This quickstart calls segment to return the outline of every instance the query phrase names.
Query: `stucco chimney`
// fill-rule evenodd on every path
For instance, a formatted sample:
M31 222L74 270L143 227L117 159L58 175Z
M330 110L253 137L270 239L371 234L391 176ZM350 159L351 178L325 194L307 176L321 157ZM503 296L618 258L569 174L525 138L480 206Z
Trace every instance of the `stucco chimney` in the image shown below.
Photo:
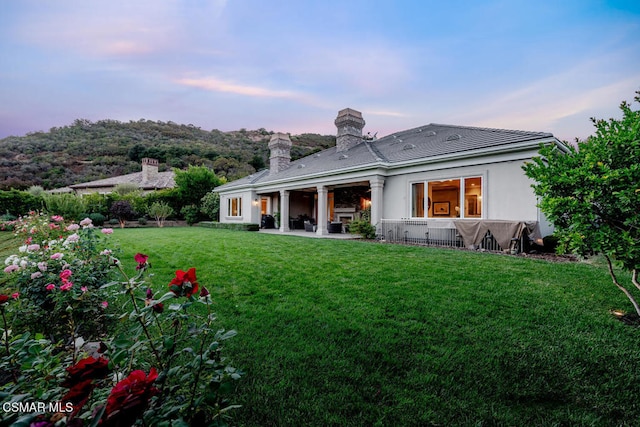
M340 110L337 117L334 122L337 128L336 149L337 152L345 151L362 142L362 130L365 125L361 112L348 108Z
M158 172L158 167L159 163L157 159L149 158L142 158L142 182L145 183L157 180Z
M270 150L270 169L269 174L275 174L288 168L291 160L290 152L292 143L288 135L283 133L276 133L272 135L268 146Z

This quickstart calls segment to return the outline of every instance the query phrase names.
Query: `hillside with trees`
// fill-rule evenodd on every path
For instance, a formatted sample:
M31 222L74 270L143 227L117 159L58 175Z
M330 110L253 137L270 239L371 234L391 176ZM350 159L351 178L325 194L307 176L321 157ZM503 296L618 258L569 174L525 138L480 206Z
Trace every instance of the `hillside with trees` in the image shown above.
M159 159L160 171L175 168L183 169L190 165L205 166L213 170L217 176L233 180L268 167L269 157L268 143L273 132L264 129L223 132L216 130L207 131L195 126L142 119L125 123L114 120L104 120L93 122L80 118L71 125L53 128L46 132L34 132L21 137L8 137L0 140L0 190L23 189L36 185L49 189L136 172L140 170L140 161L144 156ZM293 144L291 155L294 160L335 145L335 136L324 136L316 134L291 135Z

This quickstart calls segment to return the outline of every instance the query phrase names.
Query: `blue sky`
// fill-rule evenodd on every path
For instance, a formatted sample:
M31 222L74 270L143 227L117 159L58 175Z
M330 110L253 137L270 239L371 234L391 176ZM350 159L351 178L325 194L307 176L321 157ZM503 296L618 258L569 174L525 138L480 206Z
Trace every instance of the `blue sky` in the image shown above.
M207 130L267 129L281 132L335 134L334 120L339 109L348 107L361 111L367 123L365 131L382 135L431 123L437 123L551 132L564 141L587 137L594 130L589 118L619 117L619 102L633 99L634 92L640 89L640 1L527 1L277 0L0 0L0 138L72 124L75 119L157 120L196 125Z

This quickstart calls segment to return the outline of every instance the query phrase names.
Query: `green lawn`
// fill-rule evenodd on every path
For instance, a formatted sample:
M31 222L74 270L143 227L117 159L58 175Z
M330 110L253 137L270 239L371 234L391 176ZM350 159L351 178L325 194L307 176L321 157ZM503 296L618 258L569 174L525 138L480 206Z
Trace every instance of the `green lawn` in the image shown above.
M228 342L225 353L234 365L247 373L240 382L236 402L244 406L233 414L236 423L243 426L357 426L490 425L519 426L542 425L584 426L637 425L640 418L640 331L617 320L610 313L611 309L632 310L624 295L614 287L605 269L582 263L553 263L519 257L430 248L389 245L360 241L340 241L199 228L117 229L112 237L124 252L122 260L131 270L136 266L132 256L139 251L150 256L153 287L164 290L175 270L196 267L199 282L210 289L222 328L237 330L240 334Z

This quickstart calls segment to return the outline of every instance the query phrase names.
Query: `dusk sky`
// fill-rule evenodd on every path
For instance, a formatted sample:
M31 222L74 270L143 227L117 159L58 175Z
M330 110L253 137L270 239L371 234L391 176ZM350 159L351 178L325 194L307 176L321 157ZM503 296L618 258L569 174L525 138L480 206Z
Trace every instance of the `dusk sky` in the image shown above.
M588 137L594 130L589 118L620 117L619 105L622 100L633 101L634 92L640 89L640 1L544 0L533 1L281 0L0 0L0 138L72 124L75 119L134 121L141 119L167 121L224 131L263 128L277 132L335 134L334 120L339 110L348 107L361 111L367 124L364 131L382 135L431 123L436 123L551 132L563 141Z

